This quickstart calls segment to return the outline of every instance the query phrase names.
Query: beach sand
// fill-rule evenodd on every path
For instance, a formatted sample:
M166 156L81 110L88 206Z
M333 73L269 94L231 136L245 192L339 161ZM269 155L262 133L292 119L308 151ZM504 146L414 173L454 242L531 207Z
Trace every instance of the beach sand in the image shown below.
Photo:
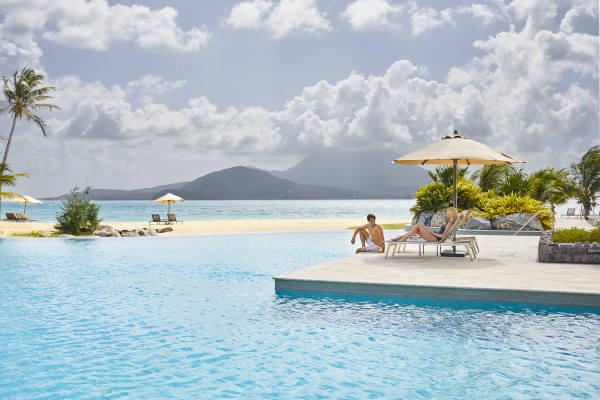
M351 227L366 224L366 219L255 219L233 220L218 220L186 221L182 223L167 225L150 225L146 222L117 222L103 221L101 225L108 225L117 230L129 230L147 228L161 228L168 227L172 228L173 232L160 233L159 236L180 236L241 233L287 232L298 231L326 231L345 230ZM53 231L53 223L27 222L9 222L1 221L0 226L0 236L10 236L21 233L28 233L34 231ZM381 220L379 224L398 223L411 223L407 220L403 221L396 220L392 221Z

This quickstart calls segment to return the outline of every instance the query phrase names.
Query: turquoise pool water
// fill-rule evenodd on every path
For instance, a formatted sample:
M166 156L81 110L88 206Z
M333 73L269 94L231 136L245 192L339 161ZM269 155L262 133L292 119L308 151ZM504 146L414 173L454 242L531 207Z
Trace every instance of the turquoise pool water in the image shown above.
M600 394L600 312L564 308L363 298L339 298L275 295L272 275L348 255L352 251L348 232L300 233L171 238L66 239L1 239L0 298L0 399L70 398L254 398L362 399L371 398L440 399L532 399L598 398Z

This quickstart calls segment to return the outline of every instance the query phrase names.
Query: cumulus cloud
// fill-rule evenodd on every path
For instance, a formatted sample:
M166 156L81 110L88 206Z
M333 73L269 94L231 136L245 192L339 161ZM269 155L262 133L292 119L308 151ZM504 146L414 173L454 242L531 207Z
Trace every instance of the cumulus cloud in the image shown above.
M279 39L293 33L301 33L316 34L325 31L331 30L331 26L324 13L318 10L314 0L281 0L277 3L264 0L253 0L243 2L234 6L225 22L225 24L235 29L266 29L275 39Z
M395 5L386 0L356 0L347 6L347 8L342 12L341 16L346 19L353 29L359 31L371 29L380 29L397 28L401 25L394 20L403 12L403 7L399 5Z
M548 166L565 167L598 140L599 125L598 94L584 83L598 80L598 36L587 34L577 29L577 19L598 19L598 8L582 1L568 7L547 7L546 1L514 1L507 13L523 22L473 44L480 55L464 65L450 69L445 79L428 79L426 69L409 60L399 60L391 64L383 74L369 77L355 71L337 82L320 81L305 88L278 110L272 111L259 107L218 107L200 94L178 109L160 102L160 96L183 87L185 80L170 81L155 75L144 75L126 84L108 87L99 82L85 82L76 77L68 76L48 82L58 89L55 97L62 110L51 113L47 121L54 131L49 140L42 140L35 128L24 128L20 140L15 142L12 157L30 162L26 169L32 173L59 176L67 169L96 176L102 186L114 179L128 180L130 171L152 170L150 185L197 177L201 165L210 170L256 160L259 167L272 168L274 163L324 149L355 149L388 148L404 154L455 130L526 160L532 169ZM264 28L282 2L252 1L239 4L257 11L245 20L234 18L239 28ZM494 21L487 10L471 6L460 12L478 14L482 20ZM42 163L38 155L50 153L54 156ZM430 18L444 20L443 14L432 12ZM193 171L195 176L182 176L182 171ZM159 171L155 165L157 159L163 160Z
M160 49L176 52L195 52L206 46L212 34L204 27L193 27L188 30L183 30L176 24L177 12L169 6L155 11L145 6L136 5L130 6L118 5L110 6L106 0L85 1L81 0L73 0L68 2L48 0L23 0L16 2L3 2L0 6L0 14L4 14L4 18L0 24L0 62L4 65L23 65L38 66L42 53L37 42L41 38L57 43L63 46L92 50L106 50L113 42L132 42L145 49L154 50Z
M508 11L504 3L499 2L491 4L472 4L468 6L461 6L438 9L432 6L420 6L416 1L410 1L403 4L398 4L388 0L355 0L348 5L341 15L355 31L374 30L398 29L405 25L409 26L414 37L447 24L454 25L457 17L461 15L471 16L485 26L493 22L506 19Z

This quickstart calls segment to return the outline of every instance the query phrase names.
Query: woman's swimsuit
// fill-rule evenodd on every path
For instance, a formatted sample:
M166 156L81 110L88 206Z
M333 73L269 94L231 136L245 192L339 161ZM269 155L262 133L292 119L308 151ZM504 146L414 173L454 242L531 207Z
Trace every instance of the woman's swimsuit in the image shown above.
M442 234L443 234L445 230L446 225L444 225L435 233ZM436 237L436 238L438 242L441 241L442 238Z

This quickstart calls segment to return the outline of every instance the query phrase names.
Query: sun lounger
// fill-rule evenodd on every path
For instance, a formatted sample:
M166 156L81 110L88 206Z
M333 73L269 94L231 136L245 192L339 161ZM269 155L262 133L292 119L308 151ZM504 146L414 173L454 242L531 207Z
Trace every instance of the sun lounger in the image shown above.
M19 221L17 217L14 213L5 213L6 217L4 220L4 221L11 222L17 222Z
M183 221L179 220L177 220L175 214L167 214L168 219L168 223L183 223Z
M584 216L581 214L576 214L575 212L575 208L568 208L566 214L562 214L561 217L562 218L569 218L574 217L581 218Z
M464 247L472 262L476 254L478 247L474 238L465 238L455 237L456 232L465 224L468 217L468 211L466 212L461 212L458 218L449 230L446 232L441 240L436 242L429 242L419 237L414 238L410 238L404 241L386 241L386 251L385 258L388 258L389 252L391 251L392 256L400 250L400 246L412 245L416 244L419 248L419 256L423 255L426 246L436 246L436 253L439 254L440 247Z
M19 213L17 214L17 218L19 221L26 222L34 222L38 220L31 219L28 215L29 214Z
M168 222L166 221L161 219L159 214L151 214L153 220L149 221L149 225L153 223L160 224L165 224Z

